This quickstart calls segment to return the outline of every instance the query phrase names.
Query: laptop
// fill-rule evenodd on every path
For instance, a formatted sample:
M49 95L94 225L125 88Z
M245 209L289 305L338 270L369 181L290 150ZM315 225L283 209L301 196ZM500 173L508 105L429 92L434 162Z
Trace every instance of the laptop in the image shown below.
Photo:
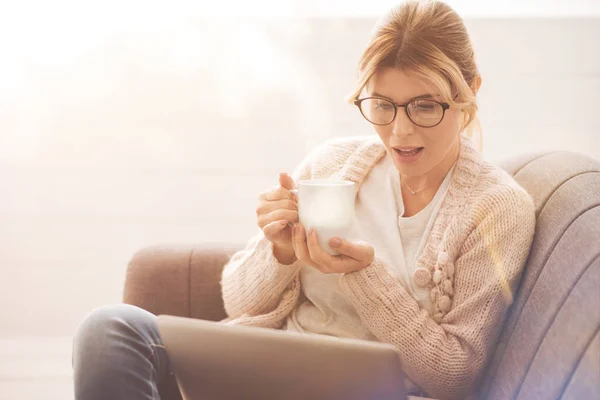
M367 399L388 400L405 399L404 378L398 353L392 345L376 342L283 331L263 328L226 325L222 323L159 314L157 321L159 333L170 359L181 392L185 400L208 399L220 400L244 399L255 400L284 399L293 400L298 399L363 400Z

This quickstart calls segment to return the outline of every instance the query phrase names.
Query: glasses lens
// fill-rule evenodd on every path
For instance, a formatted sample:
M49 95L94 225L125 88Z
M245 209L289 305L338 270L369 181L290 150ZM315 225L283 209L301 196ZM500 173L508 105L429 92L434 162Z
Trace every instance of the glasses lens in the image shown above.
M361 114L370 122L377 125L383 125L391 123L393 121L395 114L395 107L393 103L384 99L374 98L369 98L363 100L360 104Z
M443 117L444 111L442 105L436 102L428 100L416 100L409 103L406 109L409 116L414 123L423 127L430 127L439 124Z

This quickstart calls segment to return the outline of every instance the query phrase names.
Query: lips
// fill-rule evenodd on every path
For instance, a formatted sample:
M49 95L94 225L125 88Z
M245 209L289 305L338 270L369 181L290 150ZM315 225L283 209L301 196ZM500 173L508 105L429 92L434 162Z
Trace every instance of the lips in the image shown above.
M401 147L393 147L393 149L401 153L402 154L414 154L423 149L423 147L411 146L403 146Z
M424 147L394 147L395 158L399 163L406 164L413 163L418 161L423 151Z
M422 150L422 146L421 148L405 149L395 149L403 155L412 155L417 153Z

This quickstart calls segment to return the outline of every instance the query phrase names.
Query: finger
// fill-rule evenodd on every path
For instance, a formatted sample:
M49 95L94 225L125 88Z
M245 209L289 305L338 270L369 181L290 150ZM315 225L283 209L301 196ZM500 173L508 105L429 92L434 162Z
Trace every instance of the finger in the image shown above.
M279 175L279 182L282 187L288 190L294 189L297 187L296 183L292 177L286 173L284 172Z
M308 244L309 253L312 260L320 266L325 273L337 273L352 272L360 269L364 266L361 263L354 259L345 255L341 254L337 256L332 256L323 249L318 241L318 235L316 231L309 235Z
M291 227L291 239L292 247L294 251L294 253L298 259L298 260L302 261L298 256L298 252L296 244L296 239L295 237L296 233L296 229L295 224L292 224Z
M311 258L307 247L306 240L306 232L304 228L301 224L296 224L295 226L293 243L294 241L295 250L297 258L307 265L311 266L316 269L321 270L320 266L315 263Z
M295 200L294 195L287 189L281 186L278 186L263 192L259 196L259 201L275 201L285 199Z
M310 258L308 253L308 249L306 247L305 241L302 224L298 223L293 225L293 241L298 259L304 262L310 262Z
M258 216L257 221L258 225L261 229L272 222L283 220L285 220L289 223L293 223L298 222L299 218L298 212L293 210L279 209L269 213Z
M318 235L313 228L308 234L307 242L307 246L310 258L316 263L322 267L322 271L328 273L332 272L330 267L334 257L325 252L321 247L318 241Z
M324 273L330 273L335 272L332 264L335 264L336 258L332 256L323 250L318 240L318 235L314 229L312 229L311 232L307 233L307 237L306 242L309 255L310 258L320 271Z
M280 232L287 227L288 223L288 221L284 220L278 220L280 221L275 221L268 224L263 227L262 229L265 237L268 238L272 237Z
M257 207L256 212L257 216L263 215L279 209L284 209L289 210L298 211L298 206L296 202L290 199L280 199L282 200L270 201L261 201Z
M339 256L332 256L322 249L318 241L318 236L315 231L313 234L309 235L308 244L309 252L311 259L329 273L344 273L356 271L364 267L365 263L357 260L344 254L340 254Z
M365 242L361 241L357 241L351 242L344 239L334 237L329 240L329 245L343 255L353 259L362 263L369 263L373 260L374 256L374 250L372 246Z

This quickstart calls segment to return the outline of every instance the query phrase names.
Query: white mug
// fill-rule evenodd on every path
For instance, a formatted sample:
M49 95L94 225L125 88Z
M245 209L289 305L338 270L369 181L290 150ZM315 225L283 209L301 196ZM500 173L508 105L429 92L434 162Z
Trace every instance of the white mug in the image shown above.
M355 191L355 183L351 181L332 179L301 180L298 184L298 188L290 191L297 194L299 213L299 221L304 227L307 234L312 227L317 233L319 243L323 250L332 255L339 255L340 253L329 246L328 242L333 237L345 238L352 226L354 217Z

